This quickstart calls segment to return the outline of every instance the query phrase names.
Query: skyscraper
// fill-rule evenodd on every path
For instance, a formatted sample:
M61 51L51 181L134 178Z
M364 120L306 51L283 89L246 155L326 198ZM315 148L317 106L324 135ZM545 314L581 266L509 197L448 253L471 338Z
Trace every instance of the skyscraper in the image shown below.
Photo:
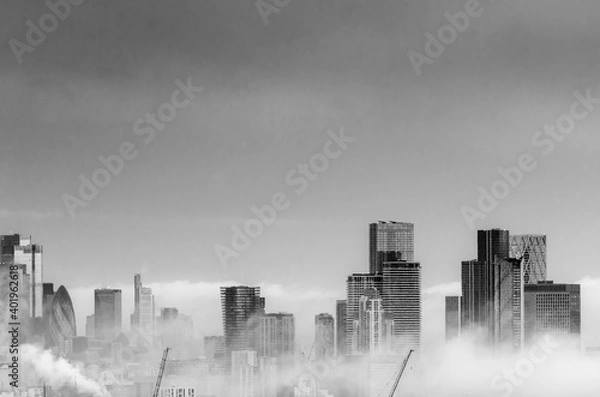
M268 313L259 315L257 321L256 340L255 349L259 357L271 357L277 359L277 364L280 369L290 369L293 363L295 346L295 320L293 315L288 313Z
M561 339L569 338L577 351L581 346L581 295L580 284L555 284L550 280L536 284L524 285L525 300L524 307L525 317L524 332L525 344L530 345L535 344L538 338L548 335ZM562 339L561 344L570 343Z
M337 300L336 303L336 356L339 357L346 355L346 300Z
M121 290L115 289L95 289L95 311L94 316L95 338L106 341L112 341L122 332L122 309Z
M502 229L493 229L489 230L479 230L477 235L478 239L477 243L478 253L478 262L486 262L489 264L493 264L496 256L504 259L509 257L510 244L509 231Z
M478 345L488 346L492 343L493 337L493 302L490 296L490 288L488 283L489 271L487 263L474 260L469 261L463 261L461 264L461 287L462 291L461 306L461 334L474 338Z
M447 342L454 340L460 337L461 325L461 296L445 296L445 336Z
M77 336L75 313L71 299L65 287L61 286L56 292L52 301L50 318L49 319L49 335L50 337L49 346L54 347L60 353L70 353L72 350L72 339Z
M151 288L143 287L141 279L141 275L137 274L134 277L134 311L131 317L131 321L132 331L136 331L141 337L145 338L148 342L152 343L155 336L155 307L154 296Z
M352 354L353 350L353 344L356 339L355 332L355 321L358 320L360 306L359 305L360 299L366 290L374 288L380 292L382 288L383 278L382 274L356 273L349 276L347 280L346 318L346 325L345 329L346 337L346 354Z
M393 322L392 315L386 317L380 292L375 287L364 291L359 301L359 308L358 319L354 320L354 337L352 354L367 354L372 356L376 356L386 354L391 354L393 347L389 342L394 338L393 333L393 327L389 328Z
M369 243L370 247L369 268L369 273L377 273L382 272L383 261L400 261L402 260L410 262L414 261L414 223L395 222L393 221L388 222L378 221L380 222L370 224Z
M493 347L499 340L496 320L500 320L500 315L497 311L496 288L500 285L495 278L499 274L496 270L497 260L509 258L509 231L501 229L493 229L489 230L479 230L477 234L477 248L478 256L476 261L463 261L461 269L462 291L462 330L475 338L477 344L481 346Z
M21 306L21 310L28 308L28 316L32 318L42 318L43 314L43 247L32 243L31 237L22 236L18 234L12 235L4 235L0 236L0 266L13 264L25 266L25 272L24 277L27 277L28 290L26 299L28 306Z
M231 361L231 351L256 349L256 329L259 316L264 314L265 306L265 299L260 296L260 287L236 286L230 287L221 287L221 297L223 324L225 340L226 359L229 364Z
M546 281L547 276L546 245L546 235L539 235L528 234L524 235L510 235L510 257L515 258L522 259L522 263L524 274L524 280L525 284L535 284L542 281Z
M418 356L421 346L421 322L422 318L421 297L421 265L417 262L383 262L382 289L383 307L386 313L390 314L394 320L395 344L397 353L406 354L411 348Z
M521 260L512 258L501 259L497 257L494 266L494 329L494 345L498 351L510 353L520 351L523 345L523 276L521 264Z
M315 316L315 355L317 360L325 360L327 361L333 359L334 355L334 317L330 314L322 313Z

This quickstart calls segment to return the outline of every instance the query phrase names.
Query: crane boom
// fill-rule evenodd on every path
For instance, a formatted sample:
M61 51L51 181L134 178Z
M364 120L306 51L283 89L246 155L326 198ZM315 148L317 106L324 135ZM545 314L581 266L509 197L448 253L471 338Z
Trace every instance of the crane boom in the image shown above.
M163 373L165 368L168 355L170 348L167 347L164 351L163 354L159 370L155 387L154 392L152 397L158 397L161 385Z
M400 381L403 374L405 370L409 360L414 350L410 350L407 356L404 360L401 366L392 388L390 392L389 397L393 397L395 393Z

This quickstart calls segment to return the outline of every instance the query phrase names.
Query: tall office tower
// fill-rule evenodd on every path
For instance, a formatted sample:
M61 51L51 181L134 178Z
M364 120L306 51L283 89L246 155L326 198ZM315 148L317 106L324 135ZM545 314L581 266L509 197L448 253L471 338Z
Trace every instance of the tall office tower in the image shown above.
M330 314L322 313L315 316L315 345L316 359L330 361L334 356L334 317Z
M459 338L461 329L461 296L445 296L445 330L446 342L448 342Z
M122 309L121 290L115 289L95 289L95 311L94 315L95 329L95 338L101 340L108 341L112 341L122 332Z
M493 229L489 230L479 230L477 236L478 240L477 244L478 250L478 262L486 262L489 264L493 264L496 256L497 256L503 259L509 257L510 245L509 231L502 229Z
M391 351L386 351L386 346L390 346L385 338L394 336L390 333L389 324L390 317L387 318L388 322L388 335L386 335L386 326L383 305L383 300L378 290L372 288L365 291L359 302L359 311L358 320L355 320L355 324L353 348L352 354L367 354L374 356L391 353Z
M414 223L394 222L392 221L388 222L378 221L380 222L370 224L369 243L370 247L369 272L373 274L382 272L383 261L400 261L402 260L410 262L414 261Z
M253 350L236 350L231 352L231 368L232 392L231 397L254 397L255 385L255 371L258 363L257 352Z
M27 315L32 318L43 318L43 248L42 246L31 243L31 237L26 237L16 234L0 236L0 265L25 265L25 271L24 278L27 278L28 290L26 299L28 303L28 311ZM21 306L22 310L27 306ZM21 294L23 293L23 289L21 289Z
M258 356L276 358L280 369L290 369L294 361L295 339L295 324L294 315L287 313L270 313L259 315L258 317L255 347Z
M421 304L421 265L417 262L384 262L383 266L381 295L383 299L383 307L386 312L391 314L394 322L396 353L407 354L410 349L414 350L417 355L420 354L422 309Z
M346 318L346 325L345 329L346 337L346 354L352 354L353 348L353 344L356 339L355 334L355 323L358 319L359 311L359 302L365 291L369 289L374 288L380 291L382 287L383 279L382 274L356 273L349 276L347 280Z
M258 317L265 313L265 299L260 296L260 287L236 286L231 287L221 287L220 291L221 295L222 313L225 340L226 358L228 365L231 361L231 352L238 350L242 350L255 349L256 341L256 329Z
M72 341L77 335L75 314L72 302L69 294L64 286L60 286L56 293L52 302L51 309L51 313L48 326L50 339L48 345L53 348L60 354L68 354L72 352Z
M341 357L346 355L346 300L337 300L336 303L336 356Z
M461 288L462 292L461 307L461 335L472 338L477 345L482 346L491 346L493 339L493 300L490 299L490 288L488 284L489 274L491 267L485 262L472 260L461 262Z
M494 290L494 344L497 351L510 353L521 351L523 344L523 293L524 289L522 268L520 259L509 258L505 259L496 258L496 262L494 265L494 279L495 283Z
M88 315L87 317L86 315L85 335L88 339L94 339L95 337L95 316L93 315Z
M148 342L152 343L155 337L155 307L154 296L151 288L143 287L140 274L136 274L134 277L134 311L131 317L131 321L132 331L135 331Z
M524 298L525 326L524 338L527 345L532 345L538 342L538 339L548 335L560 339L563 345L571 342L578 351L581 346L581 297L580 284L554 284L551 280L536 284L524 285L525 300Z
M526 235L510 235L510 258L522 259L522 263L524 274L524 280L525 284L535 284L541 281L546 281L547 276L546 247L546 235Z

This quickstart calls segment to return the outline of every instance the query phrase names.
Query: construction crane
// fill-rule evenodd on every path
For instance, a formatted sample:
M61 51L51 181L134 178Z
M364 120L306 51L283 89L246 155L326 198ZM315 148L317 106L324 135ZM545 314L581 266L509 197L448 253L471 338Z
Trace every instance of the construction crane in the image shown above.
M407 356L404 360L401 366L392 388L390 392L389 397L393 397L396 391L402 376L405 370L409 360L414 350L410 350Z
M158 397L161 385L163 373L166 365L168 355L170 348L166 347L163 353L162 359L159 370L155 387L154 392L152 397Z

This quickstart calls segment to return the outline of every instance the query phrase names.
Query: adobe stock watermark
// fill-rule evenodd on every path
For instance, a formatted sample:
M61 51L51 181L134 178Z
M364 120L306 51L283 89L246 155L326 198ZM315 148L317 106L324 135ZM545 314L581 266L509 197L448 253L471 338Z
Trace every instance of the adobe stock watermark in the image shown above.
M502 397L508 397L513 394L515 387L522 385L526 379L530 378L534 374L536 366L546 361L551 354L561 345L548 335L542 340L538 341L535 345L531 347L527 355L519 359L515 364L513 370L505 370L499 375L492 380L491 385L495 391L503 392Z
M112 179L122 173L127 161L131 161L138 157L139 151L134 143L130 141L123 141L120 146L117 153L109 156L99 156L98 160L102 165L94 171L89 178L81 174L79 177L80 185L76 196L67 193L62 196L63 203L72 219L76 217L76 211L80 208L86 208L99 194L101 190L105 188L111 183ZM156 137L157 131L163 131L169 123L175 119L180 111L189 105L204 88L193 85L189 76L186 83L178 79L174 82L177 87L171 95L170 100L159 105L154 112L149 112L134 122L133 133L142 139L143 143L147 145L153 142Z
M291 4L292 0L257 0L255 5L266 27L269 23L269 16L272 14L278 14L285 8Z
M50 12L42 15L39 19L37 24L30 20L26 20L25 23L27 30L25 34L25 42L19 40L15 38L10 39L8 44L19 66L23 63L23 55L26 53L31 53L45 42L48 35L54 32L58 27L59 23L67 19L72 13L72 7L81 5L86 0L49 0L45 3Z
M534 171L537 167L538 163L535 156L528 152L520 156L515 164L507 167L499 167L498 172L501 176L493 182L488 189L481 186L476 189L479 194L476 204L476 208L469 206L463 205L460 210L465 222L472 231L475 227L474 222L478 219L485 219L498 205L500 201L506 199L512 191L522 183L526 174ZM575 99L569 108L569 112L562 115L552 124L546 124L543 129L535 132L531 139L533 146L542 149L542 155L547 156L555 150L557 144L563 141L567 136L573 132L578 122L585 120L594 110L596 106L600 105L600 98L593 97L589 88L582 94L579 90L574 93Z
M249 208L255 217L247 219L243 226L233 225L230 246L219 244L215 245L214 249L217 257L222 266L229 267L229 260L239 258L242 253L250 248L252 241L260 237L269 226L273 225L277 218L279 212L287 210L291 205L291 201L287 193L280 191L273 194L269 202L261 206L253 206ZM357 138L345 136L345 131L342 127L338 133L328 130L327 135L329 139L324 143L322 152L316 153L305 163L298 163L295 168L288 171L285 176L284 181L287 186L294 189L294 193L299 196L306 192L311 182L316 181L320 175L329 169L332 162L340 157Z

